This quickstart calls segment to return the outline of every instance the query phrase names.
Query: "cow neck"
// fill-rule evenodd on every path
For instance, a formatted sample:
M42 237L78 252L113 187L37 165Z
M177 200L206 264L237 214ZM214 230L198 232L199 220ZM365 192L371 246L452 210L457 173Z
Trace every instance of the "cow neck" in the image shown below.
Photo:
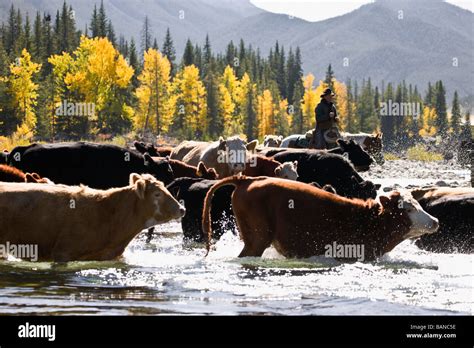
M377 235L380 242L381 247L376 248L377 256L380 257L386 253L392 250L400 243L405 239L402 236L408 233L409 227L409 223L406 223L407 219L404 213L398 215L395 211L382 207L382 210L379 216L377 229L378 233ZM399 229L407 229L406 233L400 233Z
M111 206L116 207L122 207L119 209L113 209L113 214L109 217L116 222L111 224L107 234L107 244L111 246L111 249L116 248L125 248L128 244L143 228L147 220L145 216L143 216L143 211L137 207L140 200L136 194L134 186L128 186L123 188L118 189L109 196ZM133 209L130 209L130 202L134 202ZM118 230L125 232L123 233L118 233Z

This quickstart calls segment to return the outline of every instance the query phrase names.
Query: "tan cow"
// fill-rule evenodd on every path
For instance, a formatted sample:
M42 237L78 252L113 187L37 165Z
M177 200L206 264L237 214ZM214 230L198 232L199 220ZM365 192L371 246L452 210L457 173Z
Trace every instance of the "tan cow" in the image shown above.
M207 148L207 146L211 144L210 142L196 141L183 141L171 151L170 158L173 159L183 161L184 157L190 152L196 148Z
M105 190L98 190L83 186L50 185L15 183L0 183L0 244L16 245L21 244L38 245L38 261L106 260L113 259L121 255L128 244L140 231L153 225L182 217L185 213L185 208L175 200L162 183L149 174L140 175L133 172L130 176L130 186Z
M264 156L258 155L253 155L248 157L245 169L242 173L243 175L248 176L254 177L261 176L278 177L291 180L297 180L298 176L297 171L297 161L281 163L270 158Z
M213 185L206 195L203 214L203 232L208 235L208 252L211 239L210 205L214 192L222 186L231 185L235 186L232 198L232 207L244 245L239 257L252 256L261 256L265 249L272 245L285 257L309 257L315 255L326 255L327 248L336 244L343 247L360 246L363 251L363 260L372 260L390 251L404 240L435 232L438 228L438 220L424 211L416 200L408 193L392 192L388 197L380 196L380 201L352 199L342 197L300 182L268 177L251 178L242 176L237 176L224 179ZM354 260L351 256L339 256L333 258Z
M197 166L200 161L208 168L214 168L219 176L221 178L233 175L241 172L245 169L247 157L253 152L258 144L258 140L247 143L238 136L234 136L224 140L222 137L217 141L206 145L204 144L195 144L195 147L184 156L183 161L184 162L190 165Z

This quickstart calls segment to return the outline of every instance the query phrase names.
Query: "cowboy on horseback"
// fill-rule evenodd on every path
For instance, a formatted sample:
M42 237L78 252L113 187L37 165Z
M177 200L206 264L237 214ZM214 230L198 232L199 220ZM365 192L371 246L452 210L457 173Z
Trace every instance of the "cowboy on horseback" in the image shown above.
M317 149L330 149L337 146L336 140L341 137L337 125L338 120L337 113L333 100L335 95L330 88L327 88L321 96L321 100L315 109L316 123L316 128L314 132L313 147Z

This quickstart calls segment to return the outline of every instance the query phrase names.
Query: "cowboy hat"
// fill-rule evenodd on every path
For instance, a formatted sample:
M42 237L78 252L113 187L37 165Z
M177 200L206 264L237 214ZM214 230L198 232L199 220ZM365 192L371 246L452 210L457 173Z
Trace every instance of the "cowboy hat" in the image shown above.
M328 89L325 89L323 93L320 97L323 98L324 96L331 95L334 97L335 95L330 88L326 88Z

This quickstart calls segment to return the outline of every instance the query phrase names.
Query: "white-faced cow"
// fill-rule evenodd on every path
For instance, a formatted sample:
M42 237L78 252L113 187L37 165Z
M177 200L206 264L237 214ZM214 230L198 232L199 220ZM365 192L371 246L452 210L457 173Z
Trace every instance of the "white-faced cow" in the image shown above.
M234 136L224 140L222 137L217 141L207 145L198 144L184 156L183 161L184 162L190 165L197 166L200 161L208 168L214 168L219 176L221 178L233 175L241 172L245 169L247 156L249 156L251 151L252 153L258 144L257 140L247 143L238 136Z
M315 255L326 255L326 246L335 244L342 245L364 245L363 260L373 260L390 251L405 239L414 238L437 231L438 220L424 211L419 204L410 194L394 191L387 196L381 196L379 202L370 199L366 201L345 198L299 182L267 177L252 178L241 176L234 176L220 181L209 190L206 196L203 215L203 231L208 234L208 251L211 239L210 202L215 191L221 187L231 185L236 187L232 196L232 207L244 245L239 257L252 256L261 256L265 249L273 245L279 253L286 257L306 258ZM350 256L342 256L343 261L354 261Z

